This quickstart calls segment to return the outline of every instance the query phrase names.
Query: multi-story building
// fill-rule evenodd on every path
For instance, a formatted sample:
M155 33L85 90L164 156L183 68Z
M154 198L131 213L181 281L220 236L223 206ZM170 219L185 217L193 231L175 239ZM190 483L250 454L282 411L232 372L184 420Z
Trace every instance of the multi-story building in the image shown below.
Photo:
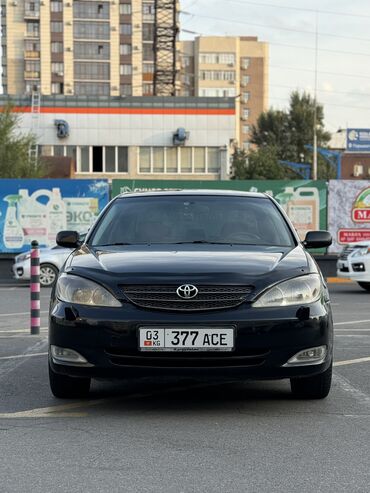
M258 41L258 37L239 37L201 36L192 41L184 41L180 42L181 75L180 80L181 86L180 93L184 96L217 97L234 97L236 104L236 134L237 146L249 149L250 131L251 125L255 124L260 113L266 110L268 105L268 70L269 52L267 43Z
M10 95L22 95L37 90L43 95L57 94L93 96L130 96L151 95L153 90L154 54L153 48L154 36L154 0L1 0L2 14L2 76L3 92Z

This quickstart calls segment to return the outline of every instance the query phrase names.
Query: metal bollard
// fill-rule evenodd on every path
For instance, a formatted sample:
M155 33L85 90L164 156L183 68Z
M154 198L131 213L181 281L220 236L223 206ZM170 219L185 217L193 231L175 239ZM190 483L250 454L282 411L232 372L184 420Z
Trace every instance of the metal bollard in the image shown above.
M31 335L35 335L40 334L40 260L39 245L37 241L32 241L31 246L31 255L30 259L31 267L31 283L30 281L31 311L30 330Z

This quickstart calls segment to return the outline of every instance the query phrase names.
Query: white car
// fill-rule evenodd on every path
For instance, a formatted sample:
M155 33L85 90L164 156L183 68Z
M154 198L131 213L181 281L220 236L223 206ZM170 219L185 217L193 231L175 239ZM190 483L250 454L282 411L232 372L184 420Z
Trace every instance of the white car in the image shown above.
M345 246L341 253L337 263L337 277L347 278L357 282L365 290L370 292L370 241L362 241L357 243L353 243Z
M65 261L72 251L74 249L62 248L58 246L47 248L40 248L40 284L44 287L51 287L55 282L59 272ZM30 280L30 251L16 256L12 269L13 269L14 278L18 280Z

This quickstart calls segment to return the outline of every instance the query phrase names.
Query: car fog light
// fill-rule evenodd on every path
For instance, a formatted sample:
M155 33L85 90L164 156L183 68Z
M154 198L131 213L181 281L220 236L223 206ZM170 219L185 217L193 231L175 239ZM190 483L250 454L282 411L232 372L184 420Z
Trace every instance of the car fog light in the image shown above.
M282 366L286 366L314 365L321 364L325 359L327 352L327 348L325 345L303 350L297 353L287 361L287 363Z
M89 365L88 361L81 355L77 352L71 349L59 347L57 346L51 345L51 353L54 363L74 364L79 365Z

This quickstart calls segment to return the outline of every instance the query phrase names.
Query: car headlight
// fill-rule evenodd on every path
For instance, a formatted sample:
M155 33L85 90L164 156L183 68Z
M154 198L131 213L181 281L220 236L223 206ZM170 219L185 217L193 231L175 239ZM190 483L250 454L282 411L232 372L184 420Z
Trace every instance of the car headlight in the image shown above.
M84 305L118 307L122 306L120 302L107 290L98 284L90 280L74 275L62 274L58 280L56 288L56 296L62 301Z
M356 249L356 250L352 256L353 257L359 256L363 256L369 254L370 252L370 247L362 247L364 248L360 248Z
M306 304L314 302L320 298L322 286L320 276L317 274L311 274L289 279L291 280L284 281L270 288L261 295L257 301L253 303L253 307L271 307L295 305Z

